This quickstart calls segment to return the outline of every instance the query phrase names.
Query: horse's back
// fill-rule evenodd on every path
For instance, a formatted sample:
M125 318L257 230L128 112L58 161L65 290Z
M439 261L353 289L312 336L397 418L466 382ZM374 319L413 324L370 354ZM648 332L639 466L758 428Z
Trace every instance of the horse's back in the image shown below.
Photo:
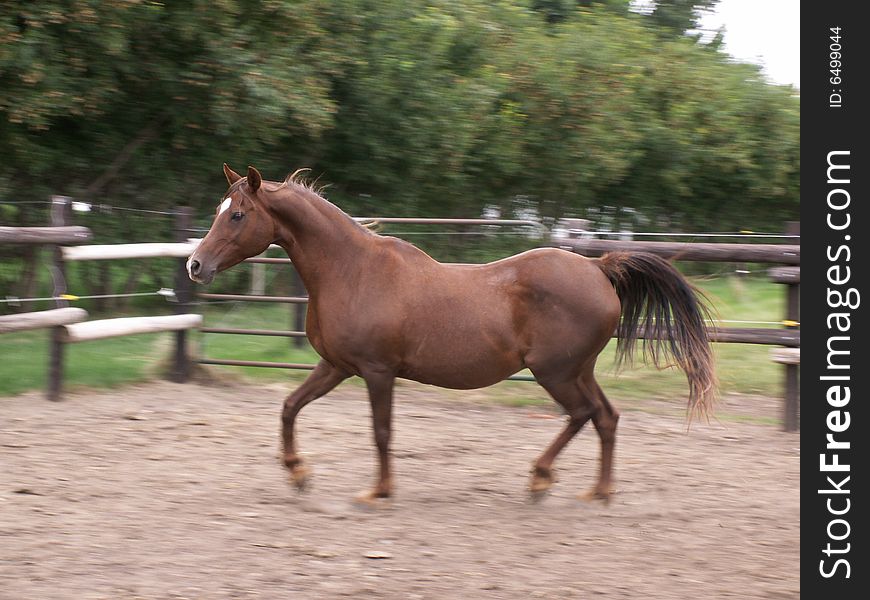
M612 335L620 316L620 303L613 286L594 260L559 249L544 248L532 250L489 265L495 269L509 268L516 273L515 308L524 324L524 335L531 338L531 347L547 340L559 341L568 346L597 346Z
M467 385L449 381L449 387L476 387L493 383L533 363L565 357L580 364L597 354L613 333L619 320L620 305L612 285L594 261L559 249L537 249L483 265L426 265L415 285L405 292L410 294L409 306L415 317L406 321L405 336L415 367L410 370L414 378L444 385L443 373L465 371L461 378ZM432 366L458 365L466 367L458 370L438 368L438 377L426 377Z
M594 260L566 251L554 248L539 248L477 267L481 272L513 277L513 291L526 307L545 313L552 309L564 310L578 317L608 320L619 316L619 300L610 282Z

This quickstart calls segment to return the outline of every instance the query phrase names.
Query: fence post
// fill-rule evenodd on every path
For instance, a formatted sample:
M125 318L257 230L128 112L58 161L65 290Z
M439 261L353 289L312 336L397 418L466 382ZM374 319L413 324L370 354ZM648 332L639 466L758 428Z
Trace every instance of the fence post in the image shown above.
M191 374L191 363L188 348L188 331L183 329L175 332L175 344L173 361L169 376L171 381L181 383L187 382ZM176 302L174 310L175 314L184 314L189 312L192 298L192 283L188 277L185 257L178 260L175 281L175 290ZM192 218L192 212L191 207L177 207L175 213L174 242L185 242L190 236L190 230Z
M261 263L253 263L251 266L251 274L250 295L266 295L266 281L265 277L266 273L265 264Z
M62 392L64 369L65 346L61 336L63 330L61 326L51 328L50 334L49 355L49 369L47 387L47 398L52 401L60 401ZM54 304L56 308L68 307L69 302L59 297L67 292L65 266L60 246L54 244L50 249L52 257L51 273L53 286L51 295L55 297ZM55 195L51 197L50 220L50 226L68 226L71 221L71 197Z
M304 331L305 327L307 304L297 303L291 306L291 311L293 311L293 325L292 329L295 331ZM291 294L294 296L306 296L307 292L300 276L294 265L292 265L291 282L292 289ZM304 347L305 343L305 338L301 337L292 337L291 344L298 348Z
M799 431L799 406L800 402L799 391L799 364L785 364L785 386L784 429L788 432ZM793 329L800 329L800 282L787 284L787 299L786 320L797 324L788 323L787 327ZM800 235L800 222L787 222L786 235Z

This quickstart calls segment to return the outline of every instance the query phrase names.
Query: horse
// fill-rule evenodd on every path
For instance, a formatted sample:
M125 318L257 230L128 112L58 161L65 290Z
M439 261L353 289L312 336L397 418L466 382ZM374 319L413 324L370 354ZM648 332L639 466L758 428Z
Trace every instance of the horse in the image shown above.
M321 358L306 380L285 399L281 416L282 460L294 485L304 490L311 472L297 451L295 421L301 409L353 375L363 378L369 395L379 467L375 485L357 498L377 505L393 495L390 449L394 380L403 378L446 388L471 389L494 385L526 367L567 414L566 426L533 463L528 490L537 498L554 483L554 459L590 419L600 437L600 460L597 483L583 498L608 500L612 492L612 466L619 412L607 398L593 375L597 358L616 332L618 362L631 361L638 339L644 339L643 357L658 367L677 366L685 372L688 382L689 419L696 410L706 412L714 400L716 383L712 355L705 323L707 308L698 291L665 259L646 253L610 253L594 260L558 248L538 248L482 265L441 264L407 241L377 234L358 223L324 197L298 171L281 182L267 181L251 166L244 177L223 164L229 187L218 205L212 226L186 263L190 279L206 285L219 273L277 244L286 251L310 294L305 329L311 345Z

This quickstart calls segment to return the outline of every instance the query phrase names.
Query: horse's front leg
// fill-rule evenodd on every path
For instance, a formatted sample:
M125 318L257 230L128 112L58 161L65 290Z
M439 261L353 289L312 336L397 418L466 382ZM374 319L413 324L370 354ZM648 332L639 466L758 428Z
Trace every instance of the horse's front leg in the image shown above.
M283 464L290 470L293 483L300 489L304 488L310 472L304 465L297 453L294 430L296 418L299 412L305 405L329 392L350 375L322 359L306 380L293 392L285 400L282 413Z
M356 499L362 502L367 503L374 503L379 499L389 498L392 494L392 478L389 447L390 443L394 377L392 374L377 373L364 375L368 390L372 412L374 436L378 454L379 466L377 481L373 489L362 493Z

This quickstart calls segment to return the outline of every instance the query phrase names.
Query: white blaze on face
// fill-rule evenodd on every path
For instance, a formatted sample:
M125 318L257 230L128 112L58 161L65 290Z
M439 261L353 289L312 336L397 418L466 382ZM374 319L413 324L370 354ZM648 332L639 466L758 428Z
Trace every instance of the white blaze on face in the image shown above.
M221 204L218 215L222 214L229 209L231 204L232 198L228 197Z

